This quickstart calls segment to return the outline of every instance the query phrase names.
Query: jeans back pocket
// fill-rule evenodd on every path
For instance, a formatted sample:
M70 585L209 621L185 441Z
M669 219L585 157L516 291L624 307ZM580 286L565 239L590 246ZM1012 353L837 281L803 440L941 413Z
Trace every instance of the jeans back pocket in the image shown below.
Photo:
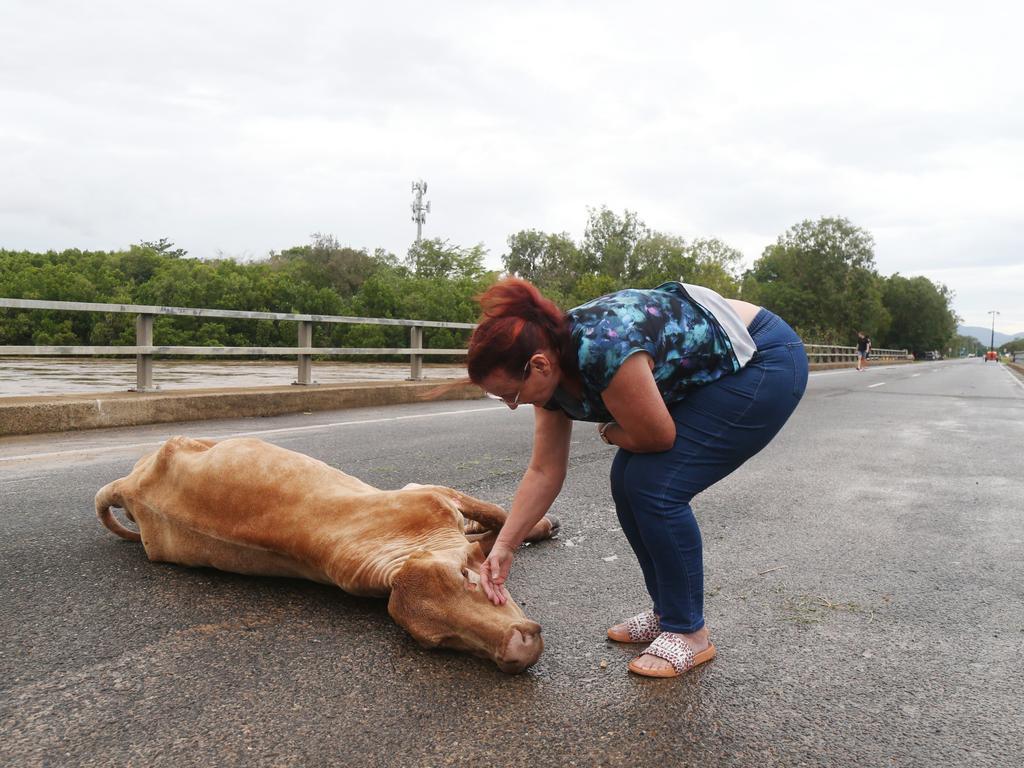
M794 374L793 383L793 394L797 399L801 398L805 391L808 382L809 372L808 358L802 342L791 342L786 345L792 361Z

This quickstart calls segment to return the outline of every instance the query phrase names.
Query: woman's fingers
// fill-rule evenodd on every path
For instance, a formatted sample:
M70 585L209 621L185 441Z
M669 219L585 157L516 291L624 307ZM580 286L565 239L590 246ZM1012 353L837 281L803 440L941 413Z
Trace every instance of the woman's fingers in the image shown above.
M481 569L481 583L489 600L496 605L503 605L509 600L509 595L504 586L506 577L503 573L503 564L494 559L488 558Z
M506 600L508 600L508 593L505 589L505 579L502 574L502 567L496 560L488 560L487 563L490 567L490 582L495 594L490 600L496 605L504 605Z
M501 592L503 588L499 583L495 583L493 576L496 572L495 565L489 559L481 570L481 580L485 593L489 600L496 605L500 605L504 603Z
M485 562L484 568L481 569L481 574L480 583L488 599L493 600L493 589L490 581L490 577Z
M495 547L484 562L480 571L481 580L486 596L496 605L504 605L509 599L509 595L504 585L510 569L513 556L512 552L506 548Z

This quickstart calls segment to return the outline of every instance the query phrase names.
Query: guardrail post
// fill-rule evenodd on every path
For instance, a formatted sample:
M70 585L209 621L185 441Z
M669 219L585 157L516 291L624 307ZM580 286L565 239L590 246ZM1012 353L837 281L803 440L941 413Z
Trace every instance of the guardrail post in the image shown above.
M423 379L422 366L423 356L414 353L410 355L411 359L411 371L409 380L418 381ZM423 349L423 330L422 326L411 326L410 331L410 350Z
M137 354L137 377L136 386L129 391L142 392L153 391L159 388L153 382L153 354ZM136 346L153 346L153 331L155 315L149 314L138 314L136 320Z
M315 383L312 379L312 354L298 354L298 379L292 384L301 385L311 385ZM302 347L312 347L312 321L298 321L298 333L297 346Z

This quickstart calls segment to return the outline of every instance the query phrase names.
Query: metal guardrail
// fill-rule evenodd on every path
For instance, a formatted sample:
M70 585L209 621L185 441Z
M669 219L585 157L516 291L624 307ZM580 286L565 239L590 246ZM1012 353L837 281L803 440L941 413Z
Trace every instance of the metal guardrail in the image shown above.
M15 309L33 309L130 314L136 315L136 344L132 346L0 346L0 355L39 355L62 356L91 355L135 355L137 362L137 379L134 391L143 392L159 389L153 382L153 361L156 354L212 356L264 355L269 356L298 356L298 373L295 385L312 385L312 355L408 355L410 359L410 380L422 380L422 357L429 355L465 355L466 349L428 349L423 347L423 328L446 328L473 329L476 324L466 323L383 318L373 318L155 306L52 301L0 298L0 308ZM298 323L297 347L216 347L162 346L153 344L153 323L156 316L200 317L292 321ZM410 328L410 348L324 348L312 346L312 327L314 323L333 323L399 326Z
M852 346L844 346L809 344L805 344L805 349L810 363L836 363L855 362L857 358L857 348ZM880 349L872 347L870 351L870 358L874 360L906 360L909 356L908 350Z
M144 392L158 389L153 382L153 355L242 356L298 356L298 374L294 385L312 385L312 355L408 355L410 359L410 380L422 380L422 357L429 355L466 355L466 349L427 349L422 346L424 328L446 328L473 329L477 325L470 323L338 316L155 306L52 301L0 298L0 308L136 314L136 344L132 346L0 346L0 355L39 355L62 356L91 355L135 355L137 360L137 381L134 391ZM153 344L153 324L156 316L198 317L292 321L298 323L297 347L220 347L162 346ZM312 346L312 327L314 323L333 323L400 326L410 328L410 348L324 348ZM856 347L804 344L810 363L854 362L858 356ZM907 359L907 350L871 349L871 358L880 360Z

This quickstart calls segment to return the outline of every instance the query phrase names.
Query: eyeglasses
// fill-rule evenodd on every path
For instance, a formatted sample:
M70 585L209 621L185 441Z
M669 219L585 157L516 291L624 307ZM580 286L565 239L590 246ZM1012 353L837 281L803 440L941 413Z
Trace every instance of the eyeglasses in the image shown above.
M529 370L530 360L528 359L523 369L521 383L519 389L516 393L514 398L510 401L507 397L494 395L505 404L510 407L513 408L518 405L522 387L525 383L525 379Z

